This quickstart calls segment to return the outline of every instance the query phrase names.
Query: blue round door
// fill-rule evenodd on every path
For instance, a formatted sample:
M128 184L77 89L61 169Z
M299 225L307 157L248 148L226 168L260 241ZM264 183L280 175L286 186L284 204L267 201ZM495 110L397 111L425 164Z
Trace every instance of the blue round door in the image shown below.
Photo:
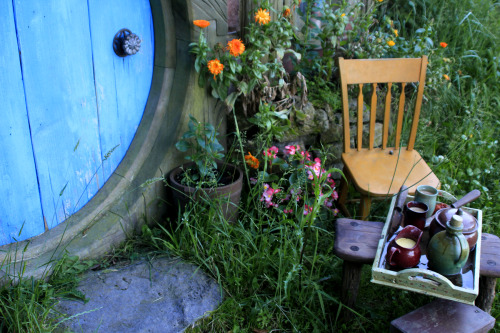
M153 72L154 34L149 0L0 0L1 44L0 61L1 66L0 87L2 94L2 118L0 125L0 245L36 236L55 226L77 211L91 199L115 170L127 151L141 120L149 93ZM136 54L118 57L113 48L113 38L122 29L127 29L140 38L140 49Z

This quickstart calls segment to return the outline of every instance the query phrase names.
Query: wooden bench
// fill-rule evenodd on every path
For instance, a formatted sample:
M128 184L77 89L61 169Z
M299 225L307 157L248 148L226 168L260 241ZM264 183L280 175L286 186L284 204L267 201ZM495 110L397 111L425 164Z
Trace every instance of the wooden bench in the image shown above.
M379 239L380 239L384 223L357 220L345 218L341 218L336 221L335 229L334 252L339 258L344 259L343 266L343 274L341 299L342 303L351 308L355 304L358 292L361 275L361 271L363 264L372 264L375 258ZM480 275L479 294L476 300L476 305L487 313L490 313L495 294L496 281L500 276L500 238L491 234L483 233L482 238Z
M391 323L390 332L419 333L441 333L445 332L462 333L478 333L487 332L494 327L495 319L487 313L475 306L447 300L437 299L436 300L392 321Z

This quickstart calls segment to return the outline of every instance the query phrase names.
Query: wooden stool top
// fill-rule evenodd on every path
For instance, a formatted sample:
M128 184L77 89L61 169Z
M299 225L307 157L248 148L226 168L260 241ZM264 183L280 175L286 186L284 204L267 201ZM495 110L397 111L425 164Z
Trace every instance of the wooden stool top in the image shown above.
M480 275L483 276L499 278L500 276L500 238L495 235L484 233L483 232L481 240L481 252Z
M394 320L391 323L391 332L399 332L412 333L410 332L426 333L437 332L435 333L450 332L459 333L461 332L466 333L487 332L494 327L495 319L491 316L477 307L472 305L441 299L438 299L420 308Z
M367 264L373 263L376 253L379 239L380 239L384 223L380 222L376 222L357 220L345 218L338 218L335 227L334 253L343 260L360 263Z

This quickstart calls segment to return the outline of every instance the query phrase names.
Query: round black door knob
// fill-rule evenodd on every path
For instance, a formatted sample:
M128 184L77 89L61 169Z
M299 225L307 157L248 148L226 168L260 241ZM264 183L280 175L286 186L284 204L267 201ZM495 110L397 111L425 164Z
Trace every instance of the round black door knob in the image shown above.
M123 57L136 54L140 50L141 42L140 38L129 30L127 29L122 29L117 32L113 40L113 47L114 51L118 56Z

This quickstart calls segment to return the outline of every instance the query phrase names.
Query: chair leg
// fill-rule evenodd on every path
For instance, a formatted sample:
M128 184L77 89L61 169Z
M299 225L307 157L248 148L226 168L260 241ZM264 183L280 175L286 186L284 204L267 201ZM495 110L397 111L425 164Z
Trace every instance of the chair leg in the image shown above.
M341 302L348 307L351 308L355 305L360 283L361 277L362 268L363 264L355 262L344 260L343 265L342 288L341 298ZM352 312L347 310L345 316L350 316L347 314Z
M476 306L489 314L491 311L493 303L496 293L496 286L497 278L494 277L480 276L479 285L479 293L477 298L475 302Z
M346 203L348 196L349 187L348 182L344 179L341 180L341 181L339 197L338 201L339 209L344 216L345 217L351 218L351 216L348 210L347 211ZM344 170L344 175L346 175L345 168Z
M369 214L370 214L371 202L371 197L363 195L362 195L360 203L359 212L359 216L361 216L361 220L366 220Z

